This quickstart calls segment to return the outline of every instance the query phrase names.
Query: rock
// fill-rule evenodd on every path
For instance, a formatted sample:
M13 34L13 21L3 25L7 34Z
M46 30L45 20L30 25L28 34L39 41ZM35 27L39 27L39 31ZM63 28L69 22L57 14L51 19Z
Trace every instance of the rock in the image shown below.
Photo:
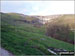
M67 50L59 48L49 47L47 48L56 52L60 52L67 51Z
M0 47L0 56L15 56L13 54L6 50Z
M40 40L45 40L45 38L41 38Z

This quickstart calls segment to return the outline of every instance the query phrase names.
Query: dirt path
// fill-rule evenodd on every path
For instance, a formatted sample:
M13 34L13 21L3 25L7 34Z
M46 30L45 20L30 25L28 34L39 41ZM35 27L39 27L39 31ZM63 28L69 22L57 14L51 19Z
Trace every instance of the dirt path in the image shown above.
M15 56L13 55L6 50L0 47L0 56Z

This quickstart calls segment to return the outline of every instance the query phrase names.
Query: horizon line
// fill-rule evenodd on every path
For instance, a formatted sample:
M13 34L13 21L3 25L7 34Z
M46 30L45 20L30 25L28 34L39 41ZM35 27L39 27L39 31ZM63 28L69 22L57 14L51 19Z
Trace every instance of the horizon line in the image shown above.
M74 16L75 13L67 13L61 14L63 13L59 14L55 14L43 15L38 14L40 15L30 15L22 13L16 12L2 12L0 11L2 13L14 13L26 15L31 16L45 16L56 15L65 15L69 14L67 15L73 14Z

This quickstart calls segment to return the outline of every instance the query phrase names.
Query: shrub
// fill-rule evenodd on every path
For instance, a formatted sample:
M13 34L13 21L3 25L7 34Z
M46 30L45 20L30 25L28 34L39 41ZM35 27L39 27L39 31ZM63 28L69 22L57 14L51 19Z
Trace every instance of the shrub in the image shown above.
M72 43L74 42L73 39L71 39L71 35L70 34L72 31L70 30L70 27L67 25L60 24L55 22L49 24L47 27L47 30L46 33L47 35L55 38L60 40L67 41L67 42ZM72 37L72 38L74 38Z

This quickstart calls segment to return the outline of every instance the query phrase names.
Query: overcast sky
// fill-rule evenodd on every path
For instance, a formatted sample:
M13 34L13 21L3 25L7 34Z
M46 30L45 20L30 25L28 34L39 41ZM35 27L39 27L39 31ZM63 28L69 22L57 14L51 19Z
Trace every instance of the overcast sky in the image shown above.
M48 15L61 14L74 14L74 1L1 1L1 12L11 12L20 13L28 15Z

